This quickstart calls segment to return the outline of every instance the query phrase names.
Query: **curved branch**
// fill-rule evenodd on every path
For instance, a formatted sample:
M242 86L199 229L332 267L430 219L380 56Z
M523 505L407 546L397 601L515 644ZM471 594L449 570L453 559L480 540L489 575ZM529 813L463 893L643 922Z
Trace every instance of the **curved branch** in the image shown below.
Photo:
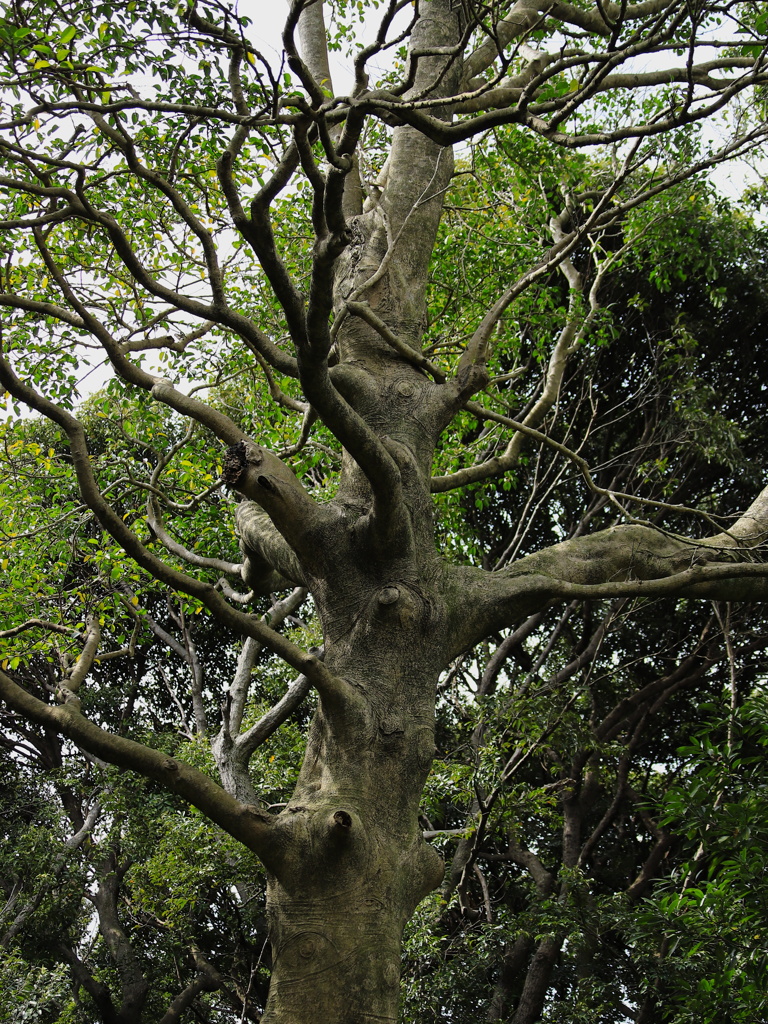
M110 763L139 772L192 803L226 831L268 862L271 854L271 816L236 800L211 779L191 766L135 741L107 732L87 719L70 704L53 707L36 698L20 687L0 669L0 695L7 705L29 720L66 736L92 754Z
M106 501L98 486L90 460L84 430L79 421L67 411L37 393L34 389L20 381L6 361L0 358L0 381L15 397L60 426L67 436L81 496L103 527L118 542L128 555L155 578L171 587L198 599L221 621L229 625L235 632L254 637L298 671L307 674L319 691L339 696L341 684L323 665L315 655L305 652L253 616L245 614L231 607L211 584L202 582L172 568L151 552Z
M177 1024L181 1019L184 1013L201 993L218 991L222 987L223 978L207 964L207 967L199 967L199 972L172 1001L167 1010L159 1020L158 1024Z
M147 372L127 358L122 347L100 321L77 297L63 273L50 252L40 231L34 231L34 237L46 267L67 301L79 316L79 326L89 330L103 347L112 365L121 378L127 382L150 392L154 398L208 427L219 438L231 444L246 436L242 430L228 417L204 403L180 392L170 383Z
M90 208L88 217L104 228L110 239L116 253L137 284L151 294L204 321L213 321L230 329L252 346L277 370L291 376L296 376L296 364L294 359L279 348L244 315L231 309L220 297L210 304L187 296L164 285L151 275L136 255L124 231L116 219L110 215Z
M243 555L241 574L245 583L256 594L265 594L284 589L288 586L306 586L306 575L295 553L258 502L246 500L238 504L235 515L237 530Z
M5 630L0 631L0 639L9 638L16 636L28 629L38 628L68 636L82 638L83 634L79 629L40 619L34 618L26 621L15 627Z
M190 564L203 568L211 568L223 573L240 575L242 568L242 563L234 563L216 558L202 556L185 547L170 536L163 525L156 499L151 493L147 502L147 524L154 535L167 550Z
M580 324L577 315L578 293L572 292L565 324L551 353L546 372L543 391L534 406L526 416L522 425L526 428L534 428L541 423L557 399L569 355L590 325L595 313L592 309ZM477 465L468 466L453 473L432 478L430 486L433 493L443 492L503 474L516 465L520 457L527 431L517 431L512 437L502 454ZM467 350L459 368L458 387L461 388L463 381L467 381L467 387L474 389L470 369L475 360L484 365L486 344L482 343L475 352L472 344ZM496 309L485 319L496 321Z
M694 108L688 105L668 110L667 115L642 122L599 131L586 131L582 134L569 134L544 119L546 114L559 114L568 101L558 101L539 104L526 103L528 90L523 90L516 104L498 109L484 109L479 113L448 124L425 110L404 102L391 94L372 93L358 104L365 111L386 120L408 125L439 146L454 146L503 125L522 125L556 145L570 149L607 145L631 139L639 140L653 138L680 127L698 123L718 113L735 97L749 88L766 84L768 73L763 59L751 65L753 71L725 83L708 101L704 100ZM462 97L456 98L457 106Z
M76 694L92 667L96 656L101 638L101 632L97 616L90 616L87 621L87 631L86 640L82 652L69 672L61 687L65 692L68 699L71 694Z
M257 658L261 650L261 645L251 638L246 638L242 646L234 676L228 690L222 733L227 733L234 738L240 733L251 681L251 675ZM290 616L297 611L308 595L306 588L298 587L287 597L273 604L265 615L265 619L273 628L277 628Z
M713 77L712 72L754 68L754 60L749 58L722 59L703 62L690 68L680 67L644 72L632 72L608 74L602 80L598 91L602 93L614 90L634 90L658 86L679 84L688 86L692 84L707 87L714 95L733 86L733 80ZM529 76L520 75L497 86L477 88L470 98L460 98L457 104L457 114L481 113L494 109L499 110L512 107L524 98L529 81ZM536 67L540 68L547 57L546 63L558 62L558 70L569 67L574 71L583 66L587 58L582 54L573 57L571 61L562 61L562 55L542 55L537 58ZM578 90L571 99L571 103L584 101L584 95ZM545 104L537 104L534 109L541 114L545 113Z
M303 702L311 688L311 682L306 676L301 675L292 682L283 697L248 730L235 739L234 746L235 752L245 763L249 759L253 752L271 736Z
M282 536L301 559L309 564L316 562L318 554L316 547L317 530L329 519L328 510L318 505L301 484L293 472L282 460L265 448L250 441L243 440L229 449L223 463L223 480L239 493L264 509Z
M614 3L598 3L590 10L557 0L517 0L507 15L494 26L493 37L488 38L464 60L464 81L468 82L491 66L498 58L503 48L513 40L524 36L532 30L546 17L551 17L567 24L604 37L610 37L617 22L653 17L676 5L676 0L648 0L630 5Z
M498 629L509 626L554 601L630 597L689 597L731 601L768 601L768 564L753 559L764 550L764 540L768 533L768 487L728 532L702 540L676 537L642 525L617 526L557 544L527 556L495 573L474 568L446 566L445 571L463 595L454 612L453 646L446 652L446 663Z
M578 468L587 486L592 493L603 497L617 506L619 501L638 504L644 507L698 517L714 529L719 529L719 525L712 515L699 509L643 497L626 492L602 487L595 483L589 465L585 459L572 449L539 430L529 426L525 423L486 409L476 401L465 402L464 408L480 419L500 423L518 432L563 455ZM741 534L733 535L731 528L723 533L723 538L731 536L736 541L742 539ZM742 518L749 522L753 521L751 508ZM760 497L754 504L761 502ZM637 521L629 517L633 523ZM726 543L724 539L718 543Z

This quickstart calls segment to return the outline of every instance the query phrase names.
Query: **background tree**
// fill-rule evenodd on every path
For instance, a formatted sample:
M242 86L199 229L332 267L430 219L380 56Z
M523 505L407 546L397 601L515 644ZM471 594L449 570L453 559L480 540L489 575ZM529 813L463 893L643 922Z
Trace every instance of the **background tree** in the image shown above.
M56 425L47 445L25 426L5 434L14 494L4 525L11 578L34 585L12 587L0 692L22 721L7 746L12 764L54 732L46 770L80 750L88 763L58 794L61 850L77 850L67 962L103 1020L204 1012L203 990L216 989L242 1017L261 1012L262 984L232 986L187 933L174 991L160 991L124 927L133 842L147 865L130 878L135 891L151 891L152 867L129 794L114 801L108 765L131 769L196 807L264 864L272 970L265 1021L393 1019L397 1015L402 930L420 902L442 883L443 861L431 839L459 829L442 895L458 899L458 919L433 906L431 924L476 943L489 967L491 1019L624 1014L639 1021L678 1011L649 993L650 964L676 964L670 922L684 905L709 914L721 878L742 885L748 874L737 858L710 859L715 886L690 899L717 830L698 828L680 892L637 910L671 848L670 829L693 791L654 771L655 757L686 740L703 692L730 694L723 735L686 755L723 783L713 806L742 814L725 761L739 778L754 762L738 748L739 677L754 678L760 627L730 602L762 600L767 588L760 558L768 514L745 417L764 400L712 407L734 378L728 359L701 360L692 323L661 308L688 272L716 311L729 291L705 253L727 254L752 282L731 219L732 249L712 243L702 172L761 143L767 16L760 4L659 1L617 5L389 3L370 42L355 42L355 19L378 8L293 2L283 31L284 65L271 66L227 5L8 6L2 25L6 100L3 144L4 348L0 380L11 397ZM302 763L274 785L263 740L297 709L310 686L318 693ZM98 913L106 960L83 964L82 887ZM78 381L104 358L116 377L89 409L76 413ZM355 86L335 96L328 47L352 48ZM273 709L259 707L282 673L259 663L270 654L299 675ZM458 730L471 762L435 772L420 805L435 751L449 755ZM52 881L24 894L30 921L58 885L59 852L51 854ZM709 949L700 980L713 992L732 968ZM174 830L161 796L144 811L154 830ZM184 664L188 690L162 666L166 649ZM755 488L747 496L715 488L728 474ZM761 746L760 709L749 706L748 742ZM171 965L174 945L156 930L160 964ZM666 270L680 240L699 252ZM735 903L734 928L758 911ZM466 987L466 1012L477 1014L477 988ZM436 1020L458 1013L437 996ZM599 972L606 948L621 969ZM233 870L226 844L214 856ZM642 289L626 286L650 266ZM241 500L220 495L221 477Z
M765 700L762 688L764 621L754 608L678 601L573 603L535 613L501 641L455 664L438 699L438 761L427 789L426 822L451 866L439 903L424 906L412 931L406 970L409 1019L595 1020L760 1019L767 964L759 947L766 907L760 876L760 768ZM734 467L749 491L758 477L765 394L758 378L748 404L729 405L727 375L749 380L750 344L762 345L760 238L740 215L700 213L666 225L663 236L633 251L630 262L604 289L614 313L610 333L562 387L559 411L598 483L619 491L625 479L641 480L645 497L704 507L715 493L739 502ZM534 458L517 470L513 487L470 495L461 511L479 557L491 568L561 536L577 536L617 515L586 487L580 472L540 443ZM697 244L679 245L684 230Z

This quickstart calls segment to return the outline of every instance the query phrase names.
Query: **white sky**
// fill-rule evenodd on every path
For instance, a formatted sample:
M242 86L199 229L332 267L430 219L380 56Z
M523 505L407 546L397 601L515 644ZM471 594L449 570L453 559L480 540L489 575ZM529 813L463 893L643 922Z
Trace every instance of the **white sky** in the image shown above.
M274 65L279 66L282 51L281 36L288 9L287 0L275 0L268 2L261 0L239 0L237 7L238 13L251 19L251 24L248 34L252 42L259 47L265 58L274 58ZM345 60L337 51L330 54L331 69L334 91L338 94L346 93L353 80L353 76L350 62ZM369 21L369 28L373 33L377 29L379 21L379 12L373 12L374 16Z

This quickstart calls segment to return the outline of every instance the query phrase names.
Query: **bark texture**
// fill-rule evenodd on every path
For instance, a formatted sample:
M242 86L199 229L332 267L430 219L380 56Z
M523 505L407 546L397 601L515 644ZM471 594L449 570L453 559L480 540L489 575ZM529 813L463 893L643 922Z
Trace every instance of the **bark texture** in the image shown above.
M100 492L81 423L0 361L0 382L19 400L56 423L66 434L83 501L132 559L160 585L191 596L245 641L214 745L222 786L181 762L99 728L82 715L79 692L99 650L98 626L90 621L81 661L61 682L55 707L33 698L0 670L0 694L15 710L111 762L143 773L188 800L261 857L269 875L267 911L274 972L263 1024L366 1024L397 1019L401 933L417 904L443 879L443 861L425 842L418 818L420 797L434 757L436 683L452 661L488 636L563 600L646 595L768 598L768 575L754 557L768 534L768 489L730 530L697 542L638 524L619 526L557 544L492 573L449 563L436 548L432 494L498 476L517 465L521 451L556 405L568 362L598 307L571 259L590 229L616 223L637 199L622 203L615 193L632 157L576 228L568 211L550 221L551 246L520 282L499 284L498 297L470 338L451 378L423 354L430 262L454 165L453 145L501 124L519 126L566 146L570 103L585 102L618 65L616 23L625 18L651 41L627 43L627 58L665 46L689 6L658 0L630 5L514 2L492 32L473 24L483 41L470 53L473 5L447 0L418 0L401 85L370 91L360 60L352 96L332 101L322 4L292 0L283 38L288 66L302 88L301 101L284 97L256 115L246 104L241 67L255 53L228 24L212 24L193 9L188 24L228 56L231 96L221 118L229 134L216 171L233 226L259 266L282 312L291 353L229 304L212 235L167 177L143 164L139 148L96 110L93 121L139 182L169 204L201 245L211 298L195 298L152 277L131 248L131 238L112 213L84 200L85 164L73 188L48 188L48 164L31 193L54 212L104 232L114 255L141 289L185 315L228 330L266 371L298 379L304 399L281 399L324 423L344 448L340 485L330 501L317 501L288 465L217 409L142 368L68 285L36 224L38 249L69 307L0 294L1 305L56 319L97 339L122 380L200 424L228 447L223 477L241 499L236 515L243 565L189 557L194 566L239 572L252 595L292 588L311 596L323 630L323 649L302 650L277 629L296 604L275 605L269 622L226 601L218 587L171 567L131 529ZM489 412L511 435L504 452L432 480L433 460L444 428L487 382L486 363L492 336L509 304L533 280L559 268L569 282L570 306L544 372L541 389L521 423ZM311 685L319 697L296 789L286 807L261 808L247 762L256 745L294 709ZM509 945L488 1019L524 1023L539 1017L562 939L554 935ZM300 166L311 186L314 237L305 295L282 262L272 222L272 202ZM528 45L531 34L549 16L607 39L605 54L566 58L587 69L569 94L534 99L551 78L549 56ZM125 980L122 1007L109 1020L138 1020L147 993L115 909L117 874L105 865L96 896L104 939ZM233 171L255 122L263 116L290 139L269 181L244 203ZM280 657L300 675L273 715L242 731L251 669L262 648ZM376 181L361 185L356 153L369 115L392 127L391 152ZM584 790L564 796L566 866L576 868L587 841L580 833ZM217 980L206 966L165 1015L170 1022ZM637 139L693 121L693 113L671 111L635 128ZM482 78L508 43L526 66L509 77ZM532 851L510 847L510 857L528 868L543 891L555 883ZM177 557L189 554L165 529L152 493L149 520L155 538ZM196 734L208 733L200 672L193 691ZM708 71L690 60L675 82L708 82ZM624 140L623 130L580 136L579 144ZM522 991L513 992L512 977L525 960L532 964ZM642 692L615 712L622 721L650 695ZM487 672L483 692L491 694L506 653ZM472 865L466 843L451 885ZM760 84L767 74L762 64L748 73ZM92 985L94 1001L107 1006L107 996ZM599 739L610 739L613 720L608 718ZM583 471L577 454L557 447ZM187 664L199 669L188 643ZM562 669L568 679L583 663Z

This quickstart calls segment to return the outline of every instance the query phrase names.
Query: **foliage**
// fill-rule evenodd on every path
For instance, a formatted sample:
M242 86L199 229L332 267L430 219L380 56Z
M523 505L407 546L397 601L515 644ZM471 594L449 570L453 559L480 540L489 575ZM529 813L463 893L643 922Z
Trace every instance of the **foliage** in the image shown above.
M710 169L764 143L768 16L759 3L561 4L291 2L277 61L247 17L229 2L10 3L0 13L0 269L2 421L0 425L0 688L0 790L5 814L0 832L0 1019L82 1024L393 1019L402 927L402 1020L678 1024L702 1020L751 1024L766 1017L766 713L764 574L766 391L759 374L768 320L764 229L717 195ZM328 56L346 55L355 83L339 92Z

